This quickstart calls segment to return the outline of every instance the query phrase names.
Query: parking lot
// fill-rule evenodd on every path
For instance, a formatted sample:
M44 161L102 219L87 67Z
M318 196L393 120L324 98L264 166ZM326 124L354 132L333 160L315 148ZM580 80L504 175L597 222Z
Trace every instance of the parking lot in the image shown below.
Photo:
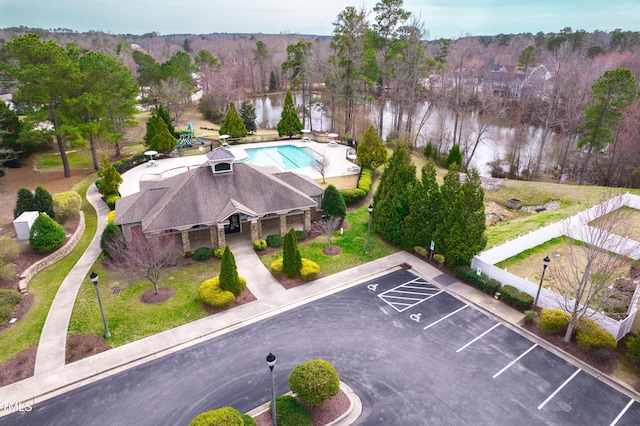
M185 425L200 412L229 405L245 413L270 399L271 383L265 357L271 351L278 357L274 372L277 394L288 392L288 375L295 366L310 359L325 359L333 364L341 377L358 395L362 402L362 413L356 425L640 425L640 405L628 396L540 346L486 314L450 295L440 287L405 270L399 270L226 333L199 344L139 365L35 405L32 411L13 414L0 418L0 425L100 424L105 425Z

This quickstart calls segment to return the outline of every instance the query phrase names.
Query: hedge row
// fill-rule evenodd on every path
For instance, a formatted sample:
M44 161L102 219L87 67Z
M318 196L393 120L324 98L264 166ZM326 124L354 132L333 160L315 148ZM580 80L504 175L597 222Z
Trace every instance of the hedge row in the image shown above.
M529 310L532 309L534 300L533 296L521 291L514 287L509 285L506 285L501 288L500 299L506 303L521 311Z
M490 278L484 274L477 275L477 272L468 266L460 265L455 268L455 273L456 277L479 288L484 292L488 294L493 295L501 290L501 285L499 281Z
M142 154L137 154L132 157L128 159L126 159L113 163L113 165L117 171L121 174L147 161L147 158Z
M368 194L371 190L372 186L372 182L374 171L371 167L363 167L359 178L357 186L355 189L343 190L341 191L346 205L348 206L356 203L365 199Z

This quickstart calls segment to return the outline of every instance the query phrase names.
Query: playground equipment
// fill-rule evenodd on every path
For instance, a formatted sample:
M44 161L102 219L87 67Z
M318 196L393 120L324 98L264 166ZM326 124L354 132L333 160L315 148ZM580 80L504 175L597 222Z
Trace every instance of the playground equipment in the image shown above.
M186 145L193 147L196 143L200 143L201 145L205 145L205 141L195 136L193 127L191 123L189 123L187 128L187 132L181 134L178 140L178 148L182 148Z

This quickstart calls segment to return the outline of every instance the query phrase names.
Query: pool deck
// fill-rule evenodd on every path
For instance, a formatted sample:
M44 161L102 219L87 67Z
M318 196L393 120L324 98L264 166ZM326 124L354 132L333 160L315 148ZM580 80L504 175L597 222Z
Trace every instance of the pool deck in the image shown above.
M159 180L167 178L200 166L206 162L206 151L201 155L159 159L154 163L144 163L122 174L123 181L118 191L123 197L139 192L139 181L144 180ZM248 156L244 149L290 145L309 148L328 157L331 162L325 177L343 176L357 174L360 170L345 157L349 146L339 144L331 145L327 143L320 143L313 141L303 141L298 139L270 142L262 142L238 145L231 145L225 148L234 154L239 161ZM308 176L313 179L319 179L323 177L312 167L288 170Z

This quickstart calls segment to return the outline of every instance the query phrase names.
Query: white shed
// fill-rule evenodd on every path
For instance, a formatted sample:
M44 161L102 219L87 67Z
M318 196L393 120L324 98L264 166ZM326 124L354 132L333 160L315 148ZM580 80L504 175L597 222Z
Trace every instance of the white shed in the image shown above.
M39 211L25 211L13 221L14 226L17 236L18 240L29 240L30 230L33 224L39 215Z

